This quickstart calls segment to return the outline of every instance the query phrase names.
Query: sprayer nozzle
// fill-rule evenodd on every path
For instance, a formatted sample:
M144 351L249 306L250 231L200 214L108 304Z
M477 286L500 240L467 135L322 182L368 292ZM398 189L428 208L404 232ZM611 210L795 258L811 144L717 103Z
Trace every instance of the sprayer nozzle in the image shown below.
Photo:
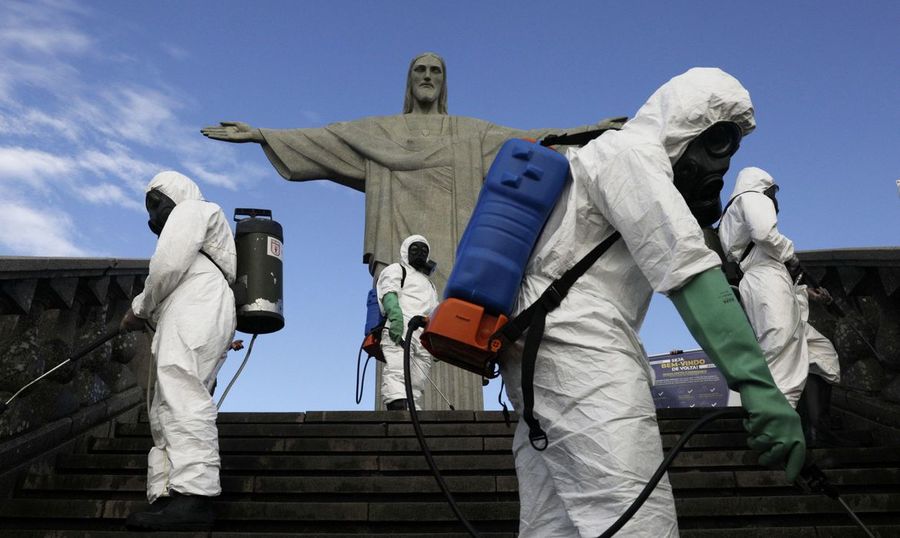
M821 469L816 464L809 464L803 468L796 482L798 486L806 492L821 493L833 499L838 499L839 493L835 487L829 482L827 477Z
M8 405L6 402L0 401L0 415L1 415L8 409Z
M410 319L408 325L408 329L415 330L421 327L425 327L427 322L427 318L423 316L415 316Z

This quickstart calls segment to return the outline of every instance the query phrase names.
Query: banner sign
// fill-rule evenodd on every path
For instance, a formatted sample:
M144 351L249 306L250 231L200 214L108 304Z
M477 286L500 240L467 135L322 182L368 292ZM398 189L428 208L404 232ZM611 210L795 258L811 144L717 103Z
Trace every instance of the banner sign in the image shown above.
M740 405L739 395L729 390L724 377L716 366L701 349L691 351L674 351L668 354L649 356L649 362L655 374L655 384L652 389L653 398L657 409L666 408L721 407L731 405Z

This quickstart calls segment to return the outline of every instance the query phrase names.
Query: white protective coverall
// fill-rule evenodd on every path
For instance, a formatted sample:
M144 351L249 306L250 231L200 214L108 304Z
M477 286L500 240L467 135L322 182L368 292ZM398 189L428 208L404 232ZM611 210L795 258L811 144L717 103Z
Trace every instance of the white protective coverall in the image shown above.
M717 254L707 248L700 228L674 184L672 165L695 137L717 121L733 121L747 134L755 126L750 96L737 80L717 68L696 68L674 78L657 90L621 131L608 131L585 147L568 153L573 180L567 185L532 253L518 298L517 312L533 304L549 285L616 229L623 235L574 285L560 306L548 314L543 340L538 351L534 379L534 413L549 437L546 451L535 451L528 440L528 426L520 419L513 443L520 494L520 537L596 537L608 528L631 504L664 458L651 391L654 377L638 334L653 292L667 293L679 289L696 275L720 264ZM669 480L665 477L644 505L622 529L622 536L662 537L678 535L675 507ZM521 345L514 346L501 357L501 369L510 399L518 410L521 406Z
M831 384L838 384L840 380L840 367L838 354L831 341L814 328L808 321L809 309L808 304L809 300L806 291L807 286L797 286L803 290L796 296L801 307L801 317L804 323L806 341L809 360L809 373L818 375Z
M805 385L809 367L809 359L806 341L806 324L798 295L806 295L805 286L795 286L784 263L794 255L793 243L777 230L777 218L774 202L762 192L775 183L772 176L760 168L747 167L738 174L734 191L729 199L733 200L723 216L719 228L719 237L725 254L730 260L739 261L751 240L755 245L740 265L744 275L739 285L741 300L765 356L767 364L778 387L792 406L796 406Z
M220 494L218 435L216 424L217 410L209 391L234 334L236 325L234 297L229 285L235 280L236 254L233 235L226 217L218 205L204 201L197 185L182 174L169 171L156 175L146 189L158 189L176 203L159 237L143 292L133 299L132 308L136 317L148 319L156 327L151 346L157 381L149 416L154 445L148 456L148 499L151 503L173 490L185 494L212 496ZM201 250L215 260L215 264L202 254Z
M405 339L407 325L412 317L419 315L428 316L439 303L436 290L428 275L417 270L409 264L408 249L414 242L423 242L430 247L426 238L420 235L411 235L403 241L400 251L401 262L391 264L381 271L376 284L376 292L382 314L386 313L381 299L388 293L397 293L403 316L404 327L402 333ZM382 371L382 399L384 404L399 399L406 399L403 364L403 347L394 343L388 334L390 324L386 324L382 334L381 344L386 363ZM411 378L414 398L417 409L432 365L433 358L420 342L419 338L423 329L419 328L413 335L410 351ZM403 281L403 268L407 275Z

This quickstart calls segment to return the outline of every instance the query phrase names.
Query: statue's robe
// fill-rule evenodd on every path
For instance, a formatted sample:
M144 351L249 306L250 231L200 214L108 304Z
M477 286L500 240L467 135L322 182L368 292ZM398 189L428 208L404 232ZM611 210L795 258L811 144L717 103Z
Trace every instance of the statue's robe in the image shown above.
M363 260L374 274L385 266L398 261L401 242L411 234L425 235L431 244L430 257L438 264L432 280L441 295L453 266L457 246L474 209L485 176L500 146L510 138L539 138L556 130L520 130L503 127L473 118L434 114L402 114L393 116L372 117L315 128L282 130L260 129L266 141L262 146L271 163L286 180L328 179L364 192L366 197L365 231ZM483 409L481 377L440 362L431 371L432 382L460 409ZM446 404L429 386L423 396L424 409L446 409ZM376 379L376 402L380 402L380 374ZM586 125L575 130L593 128Z
M507 139L519 137L537 138L549 132L545 130L530 131L507 128L474 118L444 115L401 114L392 116L371 117L315 128L280 130L260 129L265 139L264 151L281 176L289 180L329 179L366 193L366 205L363 261L374 271L377 264L387 265L399 261L399 249L403 240L414 233L424 235L431 242L431 257L438 265L432 280L441 294L455 260L456 247L472 213L485 176L499 148Z

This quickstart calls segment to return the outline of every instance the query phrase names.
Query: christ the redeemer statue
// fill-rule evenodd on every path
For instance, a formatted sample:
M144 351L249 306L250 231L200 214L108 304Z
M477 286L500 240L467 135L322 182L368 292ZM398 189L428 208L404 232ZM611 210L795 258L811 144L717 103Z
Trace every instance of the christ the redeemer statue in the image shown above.
M428 237L437 267L432 279L441 295L453 265L457 245L472 213L485 176L500 146L509 138L540 138L548 134L572 133L616 125L617 120L571 129L520 130L496 125L480 119L448 115L446 67L442 58L435 53L423 53L410 62L403 114L371 117L331 124L325 127L276 130L255 128L240 122L226 122L200 130L208 138L238 143L253 142L260 144L272 164L283 178L293 181L328 179L365 193L365 231L363 261L375 278L386 265L396 262L402 240L415 233ZM479 409L483 408L480 377L443 365L432 370L435 383L458 409ZM442 401L426 394L423 404L429 409L446 408Z

